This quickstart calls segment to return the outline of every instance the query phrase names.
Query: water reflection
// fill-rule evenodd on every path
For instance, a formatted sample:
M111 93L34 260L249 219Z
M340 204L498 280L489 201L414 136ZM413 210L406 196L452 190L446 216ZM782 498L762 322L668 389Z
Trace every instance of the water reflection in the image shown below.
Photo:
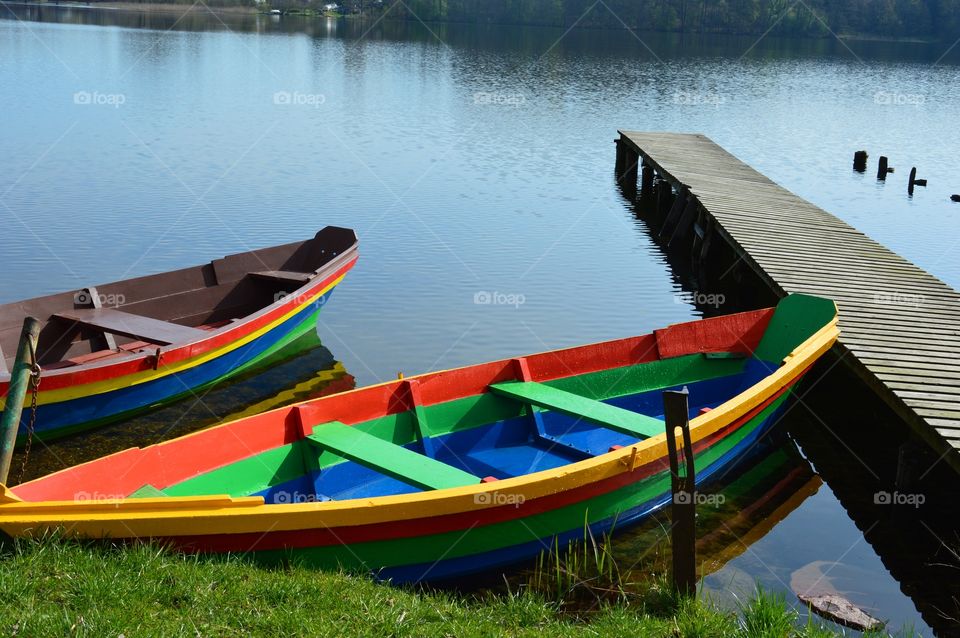
M755 59L812 58L848 59L852 49L860 59L950 63L960 60L960 53L947 50L951 42L911 41L841 40L834 38L794 38L769 36L759 39L751 35L682 34L658 32L632 32L624 30L565 29L550 27L526 27L507 25L442 23L425 25L417 21L266 15L243 9L226 11L186 10L190 5L172 8L138 11L78 5L46 5L5 3L1 12L23 20L161 30L196 31L230 31L266 34L302 34L312 37L334 37L351 40L425 43L469 50L510 51L515 60L539 60L544 53L582 58L620 58L628 50L635 59L653 62L684 57L725 58L732 50L748 52Z
M44 444L35 442L29 457L24 481L132 447L143 447L232 420L313 398L353 389L356 380L321 342L315 331L311 330L259 364L256 368L236 378L221 382L173 404L125 421L89 431L81 435ZM13 461L13 468L20 468L23 453L18 451Z

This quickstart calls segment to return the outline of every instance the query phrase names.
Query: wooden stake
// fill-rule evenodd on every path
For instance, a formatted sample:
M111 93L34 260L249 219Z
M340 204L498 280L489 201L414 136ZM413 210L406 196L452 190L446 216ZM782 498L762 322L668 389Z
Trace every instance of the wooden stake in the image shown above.
M696 484L694 462L689 426L688 392L686 388L681 391L667 391L663 392L667 441L671 474L672 508L672 545L674 586L679 593L689 596L695 595L697 586L695 532L696 502ZM680 461L676 441L678 434L682 435L683 472L681 476Z
M863 150L855 152L853 166L854 170L861 173L865 172L866 168L867 160L868 156L867 151Z
M41 324L36 318L27 317L24 321L14 364L12 368L10 382L4 410L0 422L0 431L2 435L0 442L0 484L6 485L21 418L24 399L30 384L30 380Z

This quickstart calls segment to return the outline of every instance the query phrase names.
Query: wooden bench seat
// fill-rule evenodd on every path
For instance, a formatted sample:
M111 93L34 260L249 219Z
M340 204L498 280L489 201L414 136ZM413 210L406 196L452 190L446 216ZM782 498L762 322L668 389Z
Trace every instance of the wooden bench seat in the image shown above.
M252 277L281 283L293 283L302 284L312 280L313 273L304 273L293 271L287 271L271 270L269 271L261 271L249 273Z
M404 482L426 490L441 489L480 484L481 478L446 464L339 422L333 421L316 426L305 440L323 449Z
M207 331L107 308L91 308L89 309L76 309L56 313L54 317L63 320L70 321L108 333L162 345L191 342L203 339L210 335Z
M558 389L544 384L533 382L507 382L491 385L490 390L495 394L506 397L538 407L560 412L589 421L610 429L642 439L649 438L665 432L665 426L662 420Z

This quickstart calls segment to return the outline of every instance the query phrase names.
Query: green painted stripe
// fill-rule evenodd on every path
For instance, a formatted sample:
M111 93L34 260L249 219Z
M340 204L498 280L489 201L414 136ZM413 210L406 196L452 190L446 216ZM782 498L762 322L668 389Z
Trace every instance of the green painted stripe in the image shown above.
M609 493L586 501L520 519L427 536L292 550L273 550L254 552L257 558L267 563L288 561L291 556L309 566L324 568L368 569L389 566L411 565L483 553L571 531L582 530L585 522L594 523L612 518L625 511L666 494L670 491L670 474L666 471ZM756 429L786 399L786 394L737 431L695 456L697 467L707 467L733 448Z
M339 422L329 422L313 427L313 433L305 438L323 449L422 489L432 490L480 484L481 478L459 469L343 424Z
M543 408L557 411L595 423L610 429L643 439L658 435L664 431L664 424L661 420L542 384L530 382L509 382L489 386L492 392Z
M604 399L644 392L738 374L743 371L745 360L727 359L708 359L698 354L590 373L546 382L547 386L596 399ZM298 442L264 452L167 487L165 491L172 495L204 495L227 494L234 496L245 496L302 476L308 472L344 462L344 458L326 452L317 459L314 451L302 450L303 442ZM437 437L527 415L528 408L516 401L490 393L486 393L424 407L424 413L431 426L431 434ZM406 445L417 440L416 428L412 412L406 411L355 424L351 427L398 445Z

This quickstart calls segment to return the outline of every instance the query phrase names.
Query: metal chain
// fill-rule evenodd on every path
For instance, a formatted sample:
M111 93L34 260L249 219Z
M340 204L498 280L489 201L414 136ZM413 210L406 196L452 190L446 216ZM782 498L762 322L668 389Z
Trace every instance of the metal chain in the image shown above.
M30 416L28 422L25 444L22 461L17 483L22 483L30 453L35 429L39 388L42 369L36 361L36 355L34 351L32 356L33 364L31 370L31 399Z

